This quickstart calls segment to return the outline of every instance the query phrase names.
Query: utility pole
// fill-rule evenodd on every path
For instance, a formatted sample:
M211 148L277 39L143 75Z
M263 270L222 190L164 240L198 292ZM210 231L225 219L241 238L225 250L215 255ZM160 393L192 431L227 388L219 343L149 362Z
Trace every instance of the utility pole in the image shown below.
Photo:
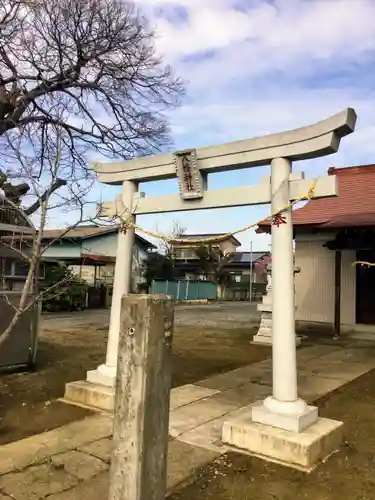
M252 245L252 241L250 241L250 283L249 287L250 299L250 304L252 301L253 284L252 280L253 270L253 256Z

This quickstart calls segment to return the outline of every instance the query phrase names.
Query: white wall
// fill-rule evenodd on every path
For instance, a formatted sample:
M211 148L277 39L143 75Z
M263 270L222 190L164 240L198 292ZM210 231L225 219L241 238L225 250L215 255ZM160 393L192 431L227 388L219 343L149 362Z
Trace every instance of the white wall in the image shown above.
M302 321L334 323L334 294L335 253L322 246L326 241L333 238L334 234L329 235L325 234L307 235L296 235L295 253L296 257L296 265L301 268L301 272L295 276L296 294L296 319ZM341 280L341 323L347 325L355 325L355 319L356 270L351 264L355 259L355 251L342 251Z

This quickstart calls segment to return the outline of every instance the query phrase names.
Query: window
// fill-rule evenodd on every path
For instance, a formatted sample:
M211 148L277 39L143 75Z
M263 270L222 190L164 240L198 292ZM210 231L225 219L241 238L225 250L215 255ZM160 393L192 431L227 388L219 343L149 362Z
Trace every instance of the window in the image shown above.
M181 249L174 249L174 252L175 258L180 259L184 257L184 251Z
M14 261L14 276L21 277L27 277L28 272L29 268L29 263L25 261L20 260L18 261Z
M1 271L3 276L11 276L13 273L12 265L13 263L11 259L7 258L2 258L2 262Z

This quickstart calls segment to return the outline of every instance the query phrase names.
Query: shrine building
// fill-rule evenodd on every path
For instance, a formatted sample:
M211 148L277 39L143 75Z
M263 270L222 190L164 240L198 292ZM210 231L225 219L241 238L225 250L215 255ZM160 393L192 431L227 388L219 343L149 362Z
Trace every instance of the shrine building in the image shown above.
M293 211L296 265L301 268L301 272L295 276L296 296L296 319L301 325L333 327L336 332L354 330L367 330L366 325L375 325L375 267L355 263L361 261L375 264L375 164L342 168L330 168L327 175L336 175L338 180L338 197L313 199L303 207ZM270 232L270 222L261 223L257 232Z

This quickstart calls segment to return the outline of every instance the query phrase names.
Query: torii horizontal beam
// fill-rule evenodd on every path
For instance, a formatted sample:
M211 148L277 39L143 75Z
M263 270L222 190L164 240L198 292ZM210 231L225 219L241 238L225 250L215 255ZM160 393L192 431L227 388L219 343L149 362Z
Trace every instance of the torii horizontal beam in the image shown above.
M312 125L284 132L213 146L196 149L197 162L199 170L206 173L230 170L270 164L272 159L280 157L296 161L318 157L334 153L338 150L341 138L353 132L355 128L356 116L354 109L349 108L329 118ZM175 155L171 153L149 156L126 161L111 163L96 163L94 167L98 174L99 180L104 183L118 185L127 180L139 181L148 181L172 178L176 177Z
M141 197L138 193L134 196L132 205L133 209L132 214L137 215L208 209L254 205L258 205L270 203L271 199L271 188L270 183L262 182L256 185L205 191L204 198L193 200L187 202L181 199L179 194L174 194L163 196ZM326 176L318 179L315 186L313 198L328 197L337 196L338 190L336 176ZM117 215L118 216L126 217L130 215L122 203L120 194L114 201L103 203L100 212L100 216L112 218ZM296 200L307 194L312 183L311 179L307 180L290 180L290 189L291 201Z

